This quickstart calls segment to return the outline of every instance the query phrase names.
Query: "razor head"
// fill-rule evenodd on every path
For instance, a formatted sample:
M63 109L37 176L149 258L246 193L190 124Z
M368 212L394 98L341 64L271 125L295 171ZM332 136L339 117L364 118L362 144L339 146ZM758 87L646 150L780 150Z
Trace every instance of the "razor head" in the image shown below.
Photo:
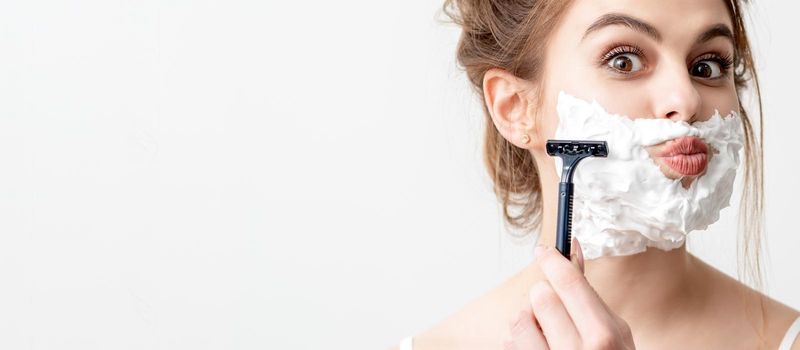
M590 157L607 157L608 153L607 145L605 141L573 140L548 140L546 144L547 155L554 156Z
M563 161L561 183L571 183L576 166L582 159L590 157L608 157L608 149L605 141L575 140L548 140L546 144L546 150L548 155L558 157Z

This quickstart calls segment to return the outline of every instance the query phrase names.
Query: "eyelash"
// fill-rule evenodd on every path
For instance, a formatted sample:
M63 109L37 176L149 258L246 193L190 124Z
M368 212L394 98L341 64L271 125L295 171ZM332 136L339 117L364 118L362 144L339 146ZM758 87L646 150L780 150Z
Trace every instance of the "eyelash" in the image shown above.
M644 56L644 50L637 45L631 44L616 43L607 48L598 63L602 66L619 74L635 74L633 73L626 73L618 71L608 66L609 61L619 55L624 54L635 54L639 56ZM697 63L703 61L711 61L719 63L722 75L716 79L724 77L728 75L731 67L733 66L733 59L730 54L723 55L717 52L709 52L701 56L692 63L692 66Z
M698 59L696 59L692 65L702 61L712 61L718 63L720 66L721 74L720 78L727 76L729 73L730 69L733 65L733 59L731 54L722 55L717 52L712 52L701 55Z
M639 46L628 44L614 44L605 50L603 50L607 52L601 57L600 62L602 64L606 64L613 58L619 55L624 54L631 53L643 56L644 52Z

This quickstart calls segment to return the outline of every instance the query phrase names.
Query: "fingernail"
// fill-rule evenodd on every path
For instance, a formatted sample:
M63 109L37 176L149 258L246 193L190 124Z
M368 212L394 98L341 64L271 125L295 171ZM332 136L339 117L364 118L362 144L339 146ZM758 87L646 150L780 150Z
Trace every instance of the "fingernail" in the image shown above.
M522 312L518 313L517 318L509 323L509 328L513 330L514 329L519 325L523 317L524 313L521 311Z
M518 318L515 322L511 330L512 334L518 334L525 330L527 322L526 317L532 317L524 311L520 311Z
M577 269L583 273L583 269L580 263L575 255L573 254L571 257L571 262L575 267Z
M573 248L575 251L576 258L576 262L582 273L586 272L585 271L585 264L581 246L577 239L573 238L575 242L573 246Z
M510 328L512 332L513 333L520 328L521 320L522 319L517 319Z

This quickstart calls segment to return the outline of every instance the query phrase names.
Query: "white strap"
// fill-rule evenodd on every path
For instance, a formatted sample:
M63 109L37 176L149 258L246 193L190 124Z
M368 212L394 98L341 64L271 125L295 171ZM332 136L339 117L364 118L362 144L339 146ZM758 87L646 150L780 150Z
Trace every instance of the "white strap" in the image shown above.
M400 343L400 350L413 350L413 340L412 336L408 336L404 338L403 338L401 342Z
M790 350L793 343L795 339L800 331L800 316L798 316L788 330L783 338L782 342L780 343L779 350Z

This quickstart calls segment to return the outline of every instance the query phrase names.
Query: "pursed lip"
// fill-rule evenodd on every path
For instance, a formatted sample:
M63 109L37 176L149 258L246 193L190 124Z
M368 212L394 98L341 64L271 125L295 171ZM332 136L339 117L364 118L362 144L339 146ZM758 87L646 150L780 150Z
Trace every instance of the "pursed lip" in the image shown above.
M701 174L706 168L708 161L708 147L703 141L696 137L690 136L686 136L671 141L658 155L666 165L681 174L691 176Z
M699 138L692 136L687 136L675 139L668 143L664 149L659 153L658 157L669 157L679 155L688 155L700 153L707 154L708 152L708 146Z

